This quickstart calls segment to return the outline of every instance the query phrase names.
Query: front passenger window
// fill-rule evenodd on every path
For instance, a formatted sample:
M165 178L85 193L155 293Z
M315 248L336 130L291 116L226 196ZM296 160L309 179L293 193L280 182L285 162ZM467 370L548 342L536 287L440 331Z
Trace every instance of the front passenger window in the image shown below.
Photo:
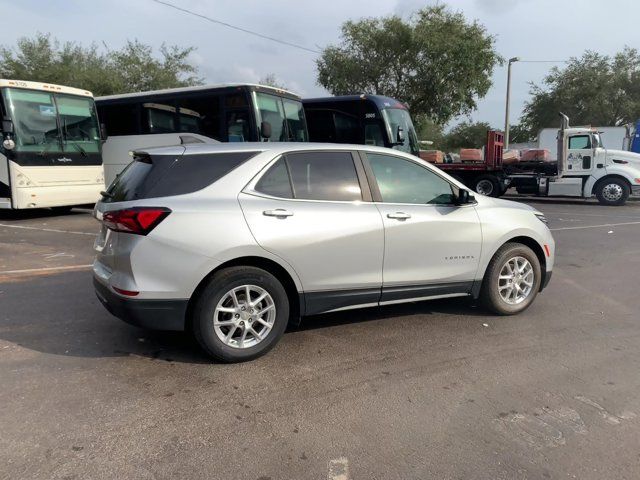
M429 204L443 205L452 204L454 199L452 187L448 182L427 168L410 161L397 157L379 154L367 153L368 159L376 179L383 202L388 203Z

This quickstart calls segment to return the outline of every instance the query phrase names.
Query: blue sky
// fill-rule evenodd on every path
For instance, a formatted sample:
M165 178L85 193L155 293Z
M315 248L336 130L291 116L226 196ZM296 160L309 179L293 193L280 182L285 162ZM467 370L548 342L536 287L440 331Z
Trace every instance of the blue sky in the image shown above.
M430 4L440 3L462 12L469 20L478 19L496 39L496 49L505 58L516 56L530 60L561 60L580 55L588 48L608 55L619 51L626 45L640 48L640 2L632 0L611 0L607 2L587 0L458 0L454 1L386 0L312 1L296 0L168 0L175 4L211 17L314 49L338 42L341 23L348 19L396 14L408 17L413 11ZM215 83L234 81L254 82L272 72L291 89L304 96L316 96L326 93L316 84L315 55L247 35L179 12L148 0L22 0L18 2L0 0L4 20L0 33L0 44L10 46L21 36L31 36L37 31L50 33L61 40L70 40L118 48L131 38L156 46L164 43L199 47L192 59L208 82ZM528 97L529 82L539 83L554 63L520 63L513 66L511 122L516 122ZM493 76L493 86L485 98L480 100L472 119L487 121L498 128L504 125L506 67L497 67Z

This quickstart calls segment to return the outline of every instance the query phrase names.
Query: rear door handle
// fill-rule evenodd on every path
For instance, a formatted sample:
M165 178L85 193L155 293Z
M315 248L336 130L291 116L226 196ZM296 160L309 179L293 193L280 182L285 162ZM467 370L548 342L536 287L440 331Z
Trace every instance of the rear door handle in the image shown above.
M387 217L391 219L405 220L411 218L411 215L403 212L394 212L396 213L391 213L387 214Z
M289 217L294 215L294 213L290 211L283 209L277 209L273 210L266 210L262 213L266 216L276 217L281 218Z

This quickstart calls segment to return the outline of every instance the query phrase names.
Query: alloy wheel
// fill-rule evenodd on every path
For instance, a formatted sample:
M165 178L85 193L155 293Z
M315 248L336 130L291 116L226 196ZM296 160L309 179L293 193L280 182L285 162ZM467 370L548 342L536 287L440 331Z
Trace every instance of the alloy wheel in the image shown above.
M244 285L233 288L224 294L215 309L213 321L214 330L217 336L222 342L230 347L244 349L252 347L260 343L268 336L272 329L276 318L276 310L273 298L264 288L254 285Z
M528 298L532 291L535 280L534 270L529 260L521 256L517 256L509 259L503 266L500 271L498 283L498 292L503 301L509 304L514 305L520 304Z

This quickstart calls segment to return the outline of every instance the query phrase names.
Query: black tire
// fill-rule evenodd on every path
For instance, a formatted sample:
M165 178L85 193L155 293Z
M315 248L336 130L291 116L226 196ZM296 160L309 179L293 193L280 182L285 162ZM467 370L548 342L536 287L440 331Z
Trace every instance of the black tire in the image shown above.
M499 182L497 178L493 175L481 175L474 180L473 185L473 190L477 193L492 197L496 197L500 196L501 187Z
M206 353L216 360L227 363L232 363L252 360L267 353L279 340L286 329L289 318L289 301L285 290L281 283L271 274L259 268L244 266L228 268L215 273L197 299L193 310L192 325L194 336ZM275 319L272 327L265 338L255 345L244 348L234 347L223 342L214 329L213 322L216 306L231 289L244 285L252 285L262 288L271 296L275 309ZM244 327L236 327L242 333ZM244 321L248 325L249 319Z
M493 257L486 270L480 294L480 302L489 310L499 315L513 315L521 312L528 308L539 292L542 279L541 269L539 260L535 253L527 246L519 243L513 243L509 242L502 246ZM532 283L531 289L526 297L520 303L514 304L509 303L502 298L499 288L501 282L508 282L508 280L500 280L501 271L505 266L509 260L517 257L523 258L528 261L532 268L534 277Z
M610 206L620 206L625 204L630 194L630 187L626 181L619 178L612 177L610 178L605 178L601 180L596 184L595 191L596 196L600 204Z

